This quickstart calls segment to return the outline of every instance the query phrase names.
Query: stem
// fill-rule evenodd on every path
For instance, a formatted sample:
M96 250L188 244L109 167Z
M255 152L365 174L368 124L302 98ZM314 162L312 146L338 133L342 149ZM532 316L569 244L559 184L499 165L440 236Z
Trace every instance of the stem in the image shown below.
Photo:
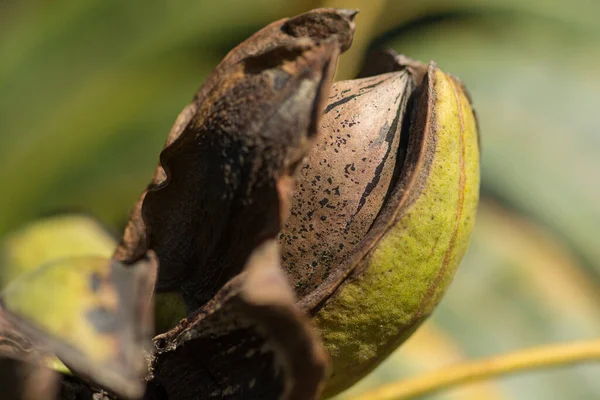
M445 367L419 375L415 377L389 384L363 394L351 397L345 400L396 400L407 399L449 388L461 384L523 371L595 361L600 361L600 339L596 339L568 344L558 344L517 351L487 358L462 363Z

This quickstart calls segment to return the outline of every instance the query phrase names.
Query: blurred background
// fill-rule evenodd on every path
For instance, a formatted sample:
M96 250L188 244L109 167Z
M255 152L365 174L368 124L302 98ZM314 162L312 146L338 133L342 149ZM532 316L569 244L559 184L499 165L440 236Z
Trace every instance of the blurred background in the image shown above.
M469 358L495 354L529 346L600 336L600 27L600 2L592 0L428 0L302 1L280 0L94 0L0 0L0 239L32 220L64 209L89 211L117 233L123 228L132 204L151 177L159 152L177 114L187 104L202 81L228 50L270 21L321 6L360 8L355 45L340 61L337 78L352 78L369 47L388 46L422 61L435 60L442 69L462 78L471 92L479 117L483 144L482 200L471 248L444 301L428 323L376 371L351 390L355 393L399 378ZM520 375L467 386L424 399L600 399L600 366L588 365Z

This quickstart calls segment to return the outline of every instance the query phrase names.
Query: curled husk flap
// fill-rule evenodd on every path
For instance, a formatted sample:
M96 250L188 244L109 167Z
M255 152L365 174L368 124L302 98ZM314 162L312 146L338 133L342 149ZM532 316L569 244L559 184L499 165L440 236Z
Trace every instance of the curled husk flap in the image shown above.
M147 398L187 399L192 398L216 398L278 400L308 400L317 398L325 373L326 356L309 321L295 306L295 297L280 266L277 242L267 240L253 252L243 272L226 284L212 300L174 329L154 339L156 350L154 354L148 388Z
M389 52L383 59L388 63L371 65L363 74L366 78L336 84L321 127L319 140L306 163L299 168L298 194L280 241L288 275L299 284L296 291L302 296L298 305L313 316L332 361L332 374L327 383L325 394L332 395L350 386L374 368L409 336L435 308L449 284L468 245L478 200L479 184L479 155L476 122L467 93L459 81L441 71L432 63L429 67ZM410 95L410 113L406 113L406 98Z
M276 235L286 214L291 194L291 177L296 165L311 145L338 54L350 46L354 29L353 19L356 12L351 10L317 9L293 18L280 20L266 27L232 50L218 66L197 93L192 104L182 111L171 131L153 180L134 208L122 241L115 254L116 259L129 263L140 257L149 249L155 250L161 262L158 283L158 290L182 290L189 309L194 309L209 300L225 282L239 272L251 250L260 242Z
M287 212L286 205L292 173L296 163L302 158L314 134L314 125L324 92L322 84L327 81L332 69L331 56L337 54L337 42L316 46L306 40L303 45L279 48L258 58L249 59L232 67L228 76L214 91L179 139L161 153L161 163L167 174L167 181L147 192L141 212L147 227L149 245L161 261L157 290L181 290L188 306L193 309L208 301L231 277L239 273L250 252L261 242L276 235Z
M35 357L40 364L54 353L71 371L126 398L137 398L143 393L144 387L141 380L145 374L144 352L148 350L153 328L152 290L154 286L157 266L155 258L152 252L132 266L126 266L114 260L97 256L66 258L57 259L17 278L1 294L0 300L4 317L14 328L13 332L17 332L29 341L31 349L43 352Z

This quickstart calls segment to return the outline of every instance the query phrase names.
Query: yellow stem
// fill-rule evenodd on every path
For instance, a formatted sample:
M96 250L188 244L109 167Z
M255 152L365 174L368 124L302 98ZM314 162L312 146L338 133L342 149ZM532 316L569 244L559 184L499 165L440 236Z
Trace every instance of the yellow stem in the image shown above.
M565 344L551 345L517 351L479 360L470 361L445 367L381 387L363 394L345 400L395 400L408 399L425 394L434 392L461 384L523 371L551 367L594 361L600 361L600 339Z

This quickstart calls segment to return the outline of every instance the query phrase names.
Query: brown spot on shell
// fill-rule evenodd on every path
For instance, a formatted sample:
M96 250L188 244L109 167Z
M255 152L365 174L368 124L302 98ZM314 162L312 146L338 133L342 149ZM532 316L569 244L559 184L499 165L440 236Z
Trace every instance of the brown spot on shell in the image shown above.
M408 99L413 87L412 77L406 70L358 80L338 82L333 85L328 105L317 134L317 141L297 175L297 187L304 188L295 193L291 215L280 235L280 244L285 255L283 264L300 297L306 295L322 282L339 262L367 233L383 204L397 171L398 153L402 123ZM303 225L305 219L313 222L312 228L306 231ZM310 252L298 251L310 247Z

